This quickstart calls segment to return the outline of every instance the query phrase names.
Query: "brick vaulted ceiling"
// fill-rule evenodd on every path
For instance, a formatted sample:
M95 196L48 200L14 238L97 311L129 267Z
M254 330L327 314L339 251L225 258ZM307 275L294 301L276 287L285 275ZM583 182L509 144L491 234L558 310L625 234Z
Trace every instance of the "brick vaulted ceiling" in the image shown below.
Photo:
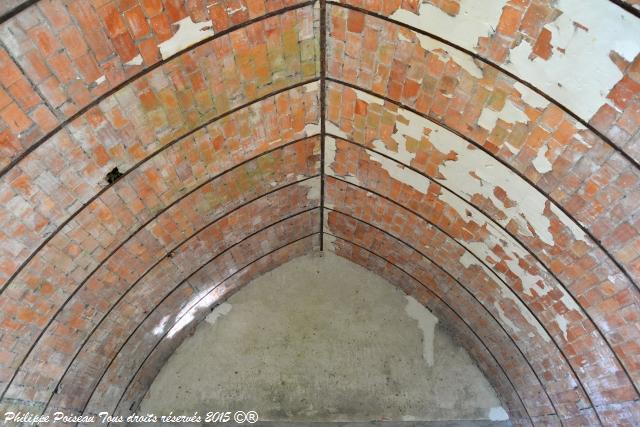
M385 277L434 311L475 359L504 402L515 425L639 425L640 419L640 2L636 0L390 0L303 1L294 0L3 0L0 30L0 380L1 408L42 413L132 413L164 362L209 310L251 279L295 257L320 249L330 250Z

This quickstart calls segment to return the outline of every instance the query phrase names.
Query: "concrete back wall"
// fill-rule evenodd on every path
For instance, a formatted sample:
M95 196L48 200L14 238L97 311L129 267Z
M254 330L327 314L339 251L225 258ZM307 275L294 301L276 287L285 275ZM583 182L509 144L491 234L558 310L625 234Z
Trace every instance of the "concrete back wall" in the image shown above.
M256 410L262 420L312 421L433 420L496 420L506 416L494 391L465 351L452 341L436 317L418 303L378 276L330 253L323 256L307 256L294 260L255 280L212 312L166 363L147 394L138 413L184 413L231 410Z

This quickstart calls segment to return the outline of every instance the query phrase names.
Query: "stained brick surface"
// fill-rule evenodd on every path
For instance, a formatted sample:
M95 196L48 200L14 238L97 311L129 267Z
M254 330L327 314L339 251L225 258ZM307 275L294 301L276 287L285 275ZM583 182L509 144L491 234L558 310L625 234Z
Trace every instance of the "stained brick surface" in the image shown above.
M254 277L321 246L381 275L436 312L455 339L469 351L497 391L516 425L640 425L640 171L640 58L633 40L622 40L602 57L593 49L593 74L608 78L599 66L615 66L616 80L594 100L577 93L560 105L561 85L535 86L536 77L513 67L520 47L531 46L528 62L550 65L564 52L554 24L568 18L575 36L585 33L606 44L608 34L571 16L568 1L534 0L491 2L469 14L465 0L348 0L329 3L294 0L40 0L0 24L0 368L1 409L50 410L132 413L167 358L210 310ZM613 2L587 0L584 6L635 31L640 19ZM326 49L321 53L321 13L326 12ZM0 17L22 2L10 0L0 4ZM109 185L105 176L116 168L125 175ZM582 114L581 103L597 104L592 117ZM447 43L425 35L424 30L440 32ZM622 0L637 9L638 0Z

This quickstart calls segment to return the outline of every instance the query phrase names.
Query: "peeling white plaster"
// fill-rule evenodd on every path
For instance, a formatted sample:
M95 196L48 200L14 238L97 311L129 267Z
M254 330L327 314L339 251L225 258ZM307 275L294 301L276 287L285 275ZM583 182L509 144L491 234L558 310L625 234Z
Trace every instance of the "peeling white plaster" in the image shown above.
M420 117L421 125L432 130L428 137L433 146L445 155L453 151L457 156L457 160L447 161L439 168L440 175L444 176L444 181L452 190L470 200L473 195L478 194L488 199L505 213L506 218L498 221L505 227L511 219L518 224L519 233L526 236L533 236L532 229L545 244L554 245L553 237L550 231L550 220L543 214L547 205L554 215L571 230L576 239L586 241L586 236L579 228L575 222L554 205L550 203L544 195L492 157L470 145L460 137ZM513 203L508 207L494 194L494 190L499 187L504 190L507 196Z
M422 48L428 51L435 53L444 61L452 60L465 70L472 76L479 79L482 79L484 75L483 71L475 62L473 57L459 50L445 44L425 35L414 32L419 41Z
M504 421L509 419L508 413L501 407L492 407L489 412L488 416L491 421Z
M319 123L309 123L305 125L304 131L307 136L315 135L320 133L321 128Z
M511 331L513 336L518 336L521 330L505 312L499 302L501 300L509 300L515 305L518 311L528 324L537 331L538 336L546 342L550 343L551 339L547 332L537 319L533 315L527 307L517 298L514 292L503 283L495 272L488 268L473 256L471 252L466 251L458 261L467 268L472 265L479 266L493 281L498 287L498 297L493 305L497 312L500 322L507 331ZM532 333L528 337L533 338Z
M357 89L353 89L356 94L356 96L358 99L363 101L369 104L377 104L383 106L384 104L384 100L378 97Z
M142 65L143 63L143 59L141 55L139 54L133 58L129 61L124 64L126 66L133 66Z
M546 285L543 278L520 267L520 260L529 260L529 252L504 230L467 202L475 195L480 195L488 199L506 215L506 219L496 219L503 227L513 220L519 227L519 234L533 236L532 231L543 241L549 245L555 245L550 230L550 220L543 214L547 207L564 224L572 231L576 239L586 241L586 237L577 224L547 200L545 196L492 157L468 144L465 140L424 118L400 108L397 113L406 123L396 122L396 132L391 136L398 144L397 152L386 149L380 141L373 142L376 149L408 165L415 156L406 149L406 136L420 141L425 131L429 131L426 139L438 150L444 154L455 153L457 159L445 162L438 170L445 179L433 178L444 183L462 198L443 188L439 198L457 211L461 218L468 222L472 221L488 231L487 236L483 241L461 242L478 258L492 268L501 260L493 251L493 247L499 246L507 255L502 259L513 274L520 278L524 293L530 297L543 296L555 288L562 293L559 299L570 311L583 312L572 297L564 289ZM500 288L500 296L514 302L527 322L535 328L542 339L550 343L550 338L542 326L503 282L511 282L504 273L491 271L470 254L464 254L460 261L465 266L476 264L481 266ZM335 139L327 140L326 165L331 165L335 159ZM495 305L504 324L518 331L515 325L504 314L501 307ZM504 190L510 202L504 203L493 193L498 187ZM387 169L398 175L401 171L395 166L387 165ZM402 176L403 182L409 182L408 176Z
M552 170L552 165L546 157L546 153L548 152L548 147L546 144L540 148L535 159L533 159L532 163L535 168L538 172L543 174L548 172Z
M213 310L210 314L206 316L205 321L210 324L215 324L217 320L221 317L229 314L232 308L232 304L226 302L221 304Z
M518 107L510 100L507 100L501 111L495 111L487 107L483 109L478 120L478 125L490 131L494 129L498 119L499 119L507 123L517 123L515 122L525 123L529 123L529 117Z
M534 108L543 109L549 106L550 102L544 97L523 84L519 82L515 82L513 86L520 94L523 101L528 105Z
M401 31L398 31L398 38L400 41L411 42L411 40L405 36L404 35Z
M434 360L434 341L435 327L438 321L438 318L432 314L429 310L412 297L408 295L406 296L407 302L405 309L408 316L418 322L418 327L423 331L423 357L428 367L433 366Z
M320 199L320 195L321 187L320 177L310 178L299 183L301 185L308 188L307 199L315 201Z
M511 153L515 155L516 154L518 154L520 150L513 146L507 142L505 140L504 144Z
M548 60L538 57L530 58L534 47L524 40L510 52L509 61L505 64L506 68L530 82L575 112L583 119L588 121L604 103L609 103L607 96L612 87L624 76L609 56L612 51L616 52L628 61L632 61L640 51L640 28L637 24L635 17L609 2L597 2L586 7L583 0L557 0L553 6L562 12L555 21L544 26L551 32L552 55ZM573 24L587 27L588 31Z
M488 36L494 32L500 18L503 6L507 3L507 0L483 0L482 7L478 7L478 0L461 0L460 5L460 10L456 17L450 16L434 5L422 2L417 15L407 10L401 9L396 10L389 18L432 33L449 40L458 45L470 50L476 47L478 38Z
M336 144L336 140L329 136L325 136L325 174L330 176L339 177L353 184L357 185L361 185L361 183L356 176L350 175L340 175L336 173L333 167L333 163L335 163L335 158L337 149Z
M99 85L106 81L106 76L102 75L93 82L97 85Z
M556 321L566 340L568 339L567 333L568 321L564 316L556 316Z
M333 137L327 136L325 138L325 170L324 172L328 174L330 171L333 172L333 168L332 166L335 161L336 153L337 149L336 145L336 141Z
M310 82L302 86L304 90L305 93L312 92L319 92L320 90L320 82L321 81L317 80L316 81Z
M528 254L526 250L507 233L492 222L482 213L443 188L439 198L457 211L460 216L470 222L472 221L487 230L487 238L481 242L462 242L467 249L490 266L494 267L498 259L491 248L498 246L504 251L507 257L504 261L510 271L519 277L522 283L524 293L530 297L534 297L534 292L539 296L544 296L554 288L545 285L543 277L531 273L522 268L519 264L519 259L526 259ZM501 287L501 296L511 298L520 308L524 308L520 302L513 297L498 277L500 277L507 282L507 277L502 273L497 273L488 269L468 253L465 253L459 261L468 268L472 264L481 266ZM563 294L559 299L568 309L582 313L581 309L572 297L563 288L556 288ZM533 316L529 316L528 321L537 328L542 337L546 337L545 333ZM526 311L520 310L524 316Z
M326 119L325 124L325 128L326 132L332 134L341 138L347 139L348 135L332 122Z
M214 35L214 31L212 28L212 21L206 21L197 23L193 22L190 16L188 16L173 24L179 26L177 32L169 39L163 42L158 45L162 58L165 59L193 45L206 38Z
M398 145L398 152L387 149L382 141L376 139L373 143L376 150L399 161L395 161L371 151L368 151L369 158L373 161L379 163L389 174L393 178L412 187L421 193L426 194L430 181L423 176L409 168L402 165L402 163L406 164L410 164L414 156L413 154L407 151L404 142Z
M510 317L506 315L506 314L502 308L499 301L495 301L493 305L497 312L498 312L498 316L503 326L507 330L511 330L512 336L516 336L516 337L520 335L521 329L515 325ZM546 339L547 342L551 342L549 338L546 334L541 336Z

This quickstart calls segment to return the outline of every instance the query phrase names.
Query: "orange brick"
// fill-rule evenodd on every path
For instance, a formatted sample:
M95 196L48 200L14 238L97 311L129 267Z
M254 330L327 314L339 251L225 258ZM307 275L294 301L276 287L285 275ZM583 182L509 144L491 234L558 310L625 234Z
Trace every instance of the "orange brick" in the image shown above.
M142 10L139 6L137 6L125 12L125 16L131 30L132 34L134 38L140 38L144 36L149 33L149 25L148 25L144 14Z
M504 6L497 29L500 34L510 37L514 35L519 25L521 16L519 11L514 8L508 6Z
M547 28L543 28L533 49L533 52L538 56L546 60L550 58L552 54L552 46L551 44L552 34Z
M12 103L0 112L0 116L5 123L9 126L13 133L17 134L26 130L30 127L32 123L28 116L14 103Z
M365 17L362 13L354 11L349 11L348 14L347 29L351 32L360 33L363 31L365 22Z

